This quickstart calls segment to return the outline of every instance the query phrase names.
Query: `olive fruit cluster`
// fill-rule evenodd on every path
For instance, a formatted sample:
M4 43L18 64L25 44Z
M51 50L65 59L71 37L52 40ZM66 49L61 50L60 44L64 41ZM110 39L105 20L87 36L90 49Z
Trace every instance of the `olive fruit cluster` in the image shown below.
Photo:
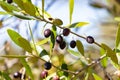
M56 37L56 41L59 45L60 49L64 49L66 46L66 42L64 41L62 36L61 35L57 35ZM68 28L64 28L62 33L64 37L65 36L68 36L70 33L70 29ZM47 38L51 35L52 31L50 29L46 29L44 32L44 36ZM73 40L70 42L70 46L71 48L75 48L76 45L76 41Z

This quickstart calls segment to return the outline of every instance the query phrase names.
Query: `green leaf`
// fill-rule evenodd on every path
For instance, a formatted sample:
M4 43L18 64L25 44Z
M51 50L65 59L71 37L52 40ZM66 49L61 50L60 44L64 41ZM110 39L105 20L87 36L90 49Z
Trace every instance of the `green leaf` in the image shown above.
M5 79L6 80L12 80L7 73L0 71L0 76L4 77Z
M18 38L19 38L22 36L20 35L15 31L10 29L8 29L7 32L10 37L14 43L16 43L19 47L19 43Z
M104 68L107 67L107 60L108 60L106 56L105 58L104 58L100 61L102 65ZM100 53L102 55L106 54L105 53L105 50L101 48Z
M18 8L5 2L1 1L0 0L0 5L5 11L9 12L16 11L20 11Z
M29 56L21 55L4 55L0 56L0 57L13 58L27 58Z
M71 28L76 28L84 26L90 23L86 22L77 22L72 24L68 27Z
M63 63L61 66L61 69L66 70L68 70L68 68L67 64ZM63 72L63 76L64 75L68 77L68 72Z
M52 31L54 35L55 38L57 35L57 29L55 25L52 26Z
M77 40L76 43L77 48L79 52L83 55L84 55L84 48L82 42L79 40Z
M54 25L57 26L64 24L62 23L64 22L60 19L54 19L53 22Z
M30 43L25 39L20 36L22 35L19 35L16 31L9 29L7 31L9 35L13 42L17 44L17 45L21 47L25 50L31 53L32 53L32 49Z
M20 60L23 66L25 67L27 75L29 75L31 79L32 80L34 80L34 77L31 70L30 66L29 66L24 58L20 58Z
M105 49L107 53L106 53L108 57L110 57L113 62L118 63L118 60L115 52L109 47L105 44L102 43L101 45L103 49L104 48Z
M69 0L69 13L70 25L72 21L72 17L74 6L74 0Z
M51 54L55 44L55 36L53 32L51 32L50 43L50 54Z
M71 54L75 56L80 57L82 55L78 52L74 52L76 51L68 49L66 50Z
M120 22L120 17L115 17L114 20Z
M18 18L28 20L32 20L34 19L28 16L21 15L13 13L9 13L12 15Z
M0 15L8 15L8 13L3 11L0 11Z
M25 39L21 37L19 38L18 39L19 43L20 47L21 47L25 50L31 53L32 53L32 49L30 43Z
M31 15L32 16L36 16L37 12L36 8L32 3L30 0L14 0L15 3L23 10L27 13Z
M90 74L88 73L87 72L84 80L88 80Z
M120 24L119 22L118 29L116 35L116 48L119 46L120 42Z
M94 73L92 74L95 80L102 80L102 78L96 74Z
M42 0L42 15L44 18L44 0Z
M42 40L41 40L36 43L36 45L42 45L48 42L50 38L46 38Z
M43 49L40 54L39 56L42 57L49 54L48 53L45 49Z

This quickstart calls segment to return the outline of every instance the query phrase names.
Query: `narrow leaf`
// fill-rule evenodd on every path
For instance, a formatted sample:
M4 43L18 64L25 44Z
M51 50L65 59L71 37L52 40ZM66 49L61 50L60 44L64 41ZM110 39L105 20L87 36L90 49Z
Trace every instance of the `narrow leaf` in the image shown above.
M32 80L34 80L34 77L31 70L30 66L29 66L24 58L20 58L20 60L23 66L25 67L27 75L29 75L31 79Z
M42 45L48 42L50 38L46 38L42 40L41 40L36 43L36 45Z
M42 15L44 19L44 0L42 0Z
M6 80L12 80L7 73L3 72L0 71L0 76L4 77L5 79Z
M109 47L105 44L102 43L101 45L103 49L104 48L106 50L108 58L109 56L113 62L118 63L118 60L115 52Z
M25 39L21 37L19 38L18 39L19 43L20 47L21 47L25 50L31 53L32 53L32 49L30 43Z
M81 56L79 52L75 52L74 50L67 49L68 52L73 55L79 57Z
M70 25L72 21L72 17L74 6L74 0L69 0L69 17L70 23Z
M54 19L53 22L54 25L57 26L64 24L62 23L64 22L60 19Z
M48 53L45 49L43 49L40 54L39 56L42 57L49 54Z
M36 14L37 12L35 7L30 0L14 0L15 3L23 10L27 13L31 15L32 16L36 16Z
M14 43L16 43L19 47L19 43L18 38L22 37L15 31L10 29L8 29L7 32L10 37Z
M116 48L119 46L120 42L120 25L119 23L118 28L116 35Z
M0 11L0 15L8 15L8 13L3 11Z
M100 61L102 65L104 68L107 67L107 57L104 58ZM106 54L105 53L105 50L101 48L100 53L102 55Z
M26 58L30 56L20 55L2 55L4 56L0 56L0 57L11 58Z
M79 40L77 40L76 43L78 51L83 55L84 55L84 48L82 42Z
M55 36L53 32L51 33L50 42L50 54L51 54L55 44Z
M16 11L20 11L18 8L5 2L1 1L0 0L0 5L5 11L9 12Z
M72 24L68 27L71 28L76 28L84 26L90 23L86 22L77 22Z
M102 78L96 74L94 73L92 74L95 80L102 80Z
M26 20L32 20L34 19L28 16L21 15L13 13L10 14L18 18Z

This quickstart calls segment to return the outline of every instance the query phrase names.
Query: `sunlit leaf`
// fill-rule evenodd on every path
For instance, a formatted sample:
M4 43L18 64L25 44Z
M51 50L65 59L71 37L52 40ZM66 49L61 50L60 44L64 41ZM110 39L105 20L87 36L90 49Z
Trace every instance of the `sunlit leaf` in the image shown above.
M54 19L53 22L54 25L57 26L64 24L62 23L64 22L60 19Z
M4 55L0 56L0 57L13 58L27 58L29 56L21 55Z
M84 47L81 41L79 40L77 40L76 43L77 48L79 52L83 55L84 55Z
M14 43L16 43L19 47L19 43L18 38L19 38L22 36L20 35L15 31L10 29L8 29L7 32L10 37Z
M101 62L101 63L104 68L107 67L107 57L106 57L102 59ZM105 53L105 50L101 48L100 53L102 55L106 54Z
M48 42L50 38L46 38L44 39L43 39L37 42L36 45L42 45Z
M42 0L42 15L44 18L44 0Z
M47 18L51 17L51 16L48 12L44 10L44 17L48 17ZM36 7L39 13L42 14L42 9L41 9L38 7Z
M120 22L120 17L116 17L114 18L115 20L116 21Z
M101 77L94 73L92 74L95 80L103 80Z
M27 63L25 59L24 58L20 58L20 61L25 68L26 70L27 75L29 75L31 79L32 80L34 80L34 77L31 70L32 70L28 64Z
M21 15L19 14L12 13L10 14L18 18L28 20L32 20L34 19L28 16Z
M105 44L102 43L101 45L103 49L104 48L105 49L107 53L106 53L108 57L110 57L113 62L118 63L118 60L115 52L109 47Z
M8 15L8 13L3 11L0 11L0 15Z
M7 73L3 72L0 71L0 75L2 78L3 76L5 80L12 80Z
M89 76L89 72L88 74L87 72L84 80L88 80Z
M84 26L90 23L86 22L77 22L72 24L68 27L71 28L76 28Z
M31 53L32 53L32 49L30 43L25 39L21 37L19 38L18 39L19 43L20 47L21 47L25 50Z
M48 53L45 49L43 49L40 54L39 56L42 57L49 54Z
M71 25L72 20L72 16L74 8L74 0L69 0L69 15L70 23Z
M68 49L67 50L68 52L73 55L79 57L81 56L79 52L75 52L74 50Z
M119 46L120 42L120 25L119 23L118 28L116 35L116 48Z
M0 5L5 11L9 12L16 11L20 11L18 8L5 2L1 1L0 0Z
M27 13L31 15L32 16L36 16L37 12L35 7L30 0L14 0L15 3L23 10Z

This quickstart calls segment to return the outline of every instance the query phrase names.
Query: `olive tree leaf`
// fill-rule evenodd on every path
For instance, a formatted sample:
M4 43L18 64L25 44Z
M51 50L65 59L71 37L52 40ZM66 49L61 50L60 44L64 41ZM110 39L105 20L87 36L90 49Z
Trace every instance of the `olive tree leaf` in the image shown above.
M69 0L69 15L70 25L72 21L72 16L74 8L74 0Z
M34 80L34 77L30 67L27 63L25 59L24 58L20 58L20 61L25 68L26 70L27 75L29 75L31 79L32 80Z
M32 4L31 0L14 0L15 3L23 10L27 13L32 16L36 16L37 12L36 7Z
M19 46L23 48L25 50L31 53L32 53L32 49L30 44L26 39L22 38L23 37L16 32L16 31L9 29L7 30L8 34L14 43L15 43Z
M77 48L79 52L83 55L84 55L84 47L81 41L79 40L77 40L76 43Z
M32 53L32 49L30 43L25 39L21 37L19 39L18 37L18 41L20 46L21 47L25 50L31 53Z
M48 53L44 48L40 53L40 55L38 56L42 57L49 54Z
M119 23L118 28L116 35L116 48L119 46L120 42L120 25Z
M0 15L8 15L8 13L3 11L0 11Z
M104 68L107 67L107 60L108 60L106 56L105 58L104 58L100 61L102 65ZM103 55L105 54L105 50L101 48L100 50L100 54Z
M36 45L42 45L48 42L50 38L46 38L44 39L43 39L37 42Z
M51 54L55 44L55 36L53 32L51 32L50 43L50 54Z
M0 71L0 76L4 77L5 79L6 80L12 80L7 73Z
M21 55L4 55L0 56L0 57L11 58L27 58L29 56Z
M19 43L18 38L20 38L22 36L20 35L15 31L11 29L8 29L7 32L10 37L14 43L16 43L19 47Z
M109 47L105 44L102 43L101 45L103 49L104 48L105 49L107 53L106 53L108 57L110 57L113 62L118 63L118 60L115 52Z
M76 28L84 26L90 23L86 22L77 22L72 24L68 27L71 28Z
M102 80L102 78L96 74L94 73L92 74L95 80Z
M73 51L75 50L67 49L67 50L68 52L73 55L77 57L80 57L82 55L78 52Z
M5 2L1 1L0 0L0 5L5 11L9 12L16 11L20 11L18 8Z
M9 13L12 15L18 18L26 20L33 20L33 18L28 16L18 14L14 13Z
M54 19L53 22L54 25L57 26L64 24L62 23L64 22L60 19Z

